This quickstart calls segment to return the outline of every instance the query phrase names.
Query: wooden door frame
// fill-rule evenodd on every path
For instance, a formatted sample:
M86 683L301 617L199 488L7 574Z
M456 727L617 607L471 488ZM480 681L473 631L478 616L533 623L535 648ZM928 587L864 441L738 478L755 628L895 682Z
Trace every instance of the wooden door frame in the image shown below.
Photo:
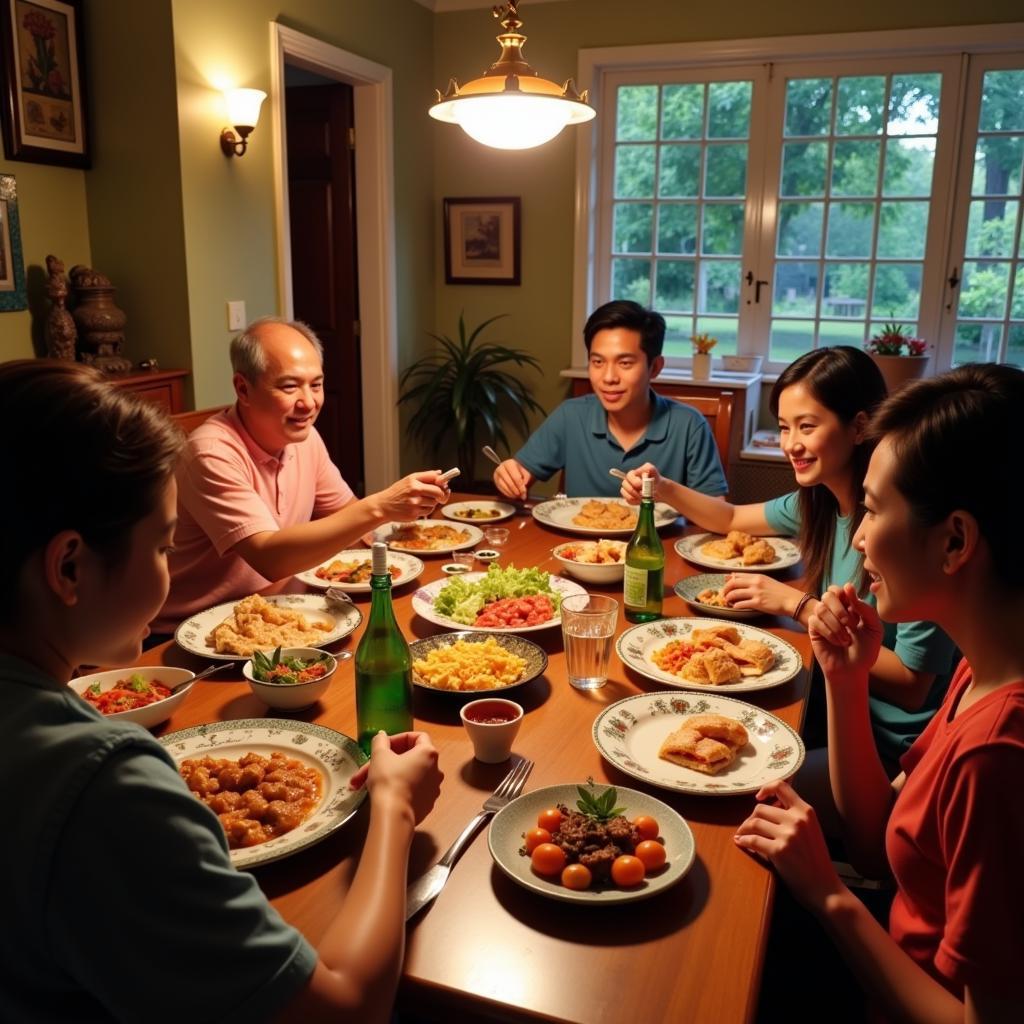
M399 477L398 366L394 192L392 69L272 21L270 25L271 69L271 109L273 122L275 217L277 236L278 305L284 317L293 317L284 88L285 62L353 86L354 117L358 143L355 151L358 284L361 334L360 340L363 437L363 457L367 493L383 489Z

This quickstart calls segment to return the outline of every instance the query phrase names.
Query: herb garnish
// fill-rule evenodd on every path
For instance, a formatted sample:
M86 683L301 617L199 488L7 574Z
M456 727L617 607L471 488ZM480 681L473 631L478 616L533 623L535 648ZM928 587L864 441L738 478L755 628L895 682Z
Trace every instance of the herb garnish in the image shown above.
M602 793L598 794L578 786L577 790L580 795L577 805L578 809L585 815L599 822L604 822L622 814L625 808L616 805L617 793L615 787L608 787ZM595 785L593 777L588 777L587 782L592 791Z

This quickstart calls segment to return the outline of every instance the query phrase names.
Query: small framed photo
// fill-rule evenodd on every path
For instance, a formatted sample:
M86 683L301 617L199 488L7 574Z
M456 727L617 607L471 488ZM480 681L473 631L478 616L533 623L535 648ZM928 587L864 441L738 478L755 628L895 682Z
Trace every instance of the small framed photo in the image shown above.
M472 198L444 198L445 280L447 284L520 285L520 197Z
M16 191L15 176L0 174L0 311L13 311L27 309L27 300Z
M9 159L84 168L90 166L86 119L81 10L81 0L0 0L0 67L2 71L2 127L5 151Z

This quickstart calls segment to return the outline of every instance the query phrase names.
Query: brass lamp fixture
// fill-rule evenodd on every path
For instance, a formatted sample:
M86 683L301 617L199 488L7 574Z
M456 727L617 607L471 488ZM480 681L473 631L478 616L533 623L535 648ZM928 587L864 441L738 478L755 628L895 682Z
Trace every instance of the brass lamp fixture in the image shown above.
M444 94L437 90L437 101L428 112L437 120L457 124L476 141L491 147L503 149L527 149L543 144L558 135L565 125L583 123L595 117L595 111L587 102L587 92L578 93L571 77L562 87L539 76L523 57L522 48L527 38L518 31L523 24L518 18L518 0L493 7L493 16L499 19L504 32L496 37L501 47L501 56L481 76L461 86L452 77Z
M267 94L259 89L242 89L224 90L229 120L233 128L225 127L219 136L222 150L226 156L242 156L246 152L248 137L254 129L258 121L261 106Z

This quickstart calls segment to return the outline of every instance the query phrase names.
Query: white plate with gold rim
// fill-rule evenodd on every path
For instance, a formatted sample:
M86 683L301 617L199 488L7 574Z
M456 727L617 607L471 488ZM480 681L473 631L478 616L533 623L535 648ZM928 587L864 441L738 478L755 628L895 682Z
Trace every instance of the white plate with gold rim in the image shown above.
M443 517L462 523L481 524L485 526L510 518L515 512L515 507L504 502L480 499L452 503L440 507Z
M638 508L618 499L597 497L593 498L581 497L579 498L560 498L542 502L533 507L532 514L536 521L552 528L578 534L612 537L617 536L630 536L635 530L637 520ZM584 505L592 500L610 505L620 506L630 511L633 516L629 524L618 528L600 527L576 524L572 521L579 516ZM655 527L659 529L669 526L679 518L679 513L669 505L659 502L655 507Z
M344 582L323 578L317 575L318 570L326 570L336 561L348 564L355 563L365 563L372 564L372 552L369 548L344 550L312 569L296 574L297 579L314 588L325 589L332 587L351 593L365 593L371 590L369 578L364 582ZM392 585L397 588L418 578L424 572L424 564L418 557L397 552L388 552L387 563L392 572Z
M776 551L776 558L768 563L744 565L742 555L727 559L708 554L703 551L703 546L709 542L724 539L722 535L710 533L700 533L681 538L675 542L675 550L681 557L696 565L717 570L728 570L736 572L772 572L796 566L801 560L800 548L791 539L774 536L756 537L753 539L768 541Z
M392 522L376 529L373 534L374 540L385 542L390 550L411 553L418 555L440 555L470 548L483 541L483 531L470 523L460 523L456 525L443 519L423 519L410 523ZM455 531L457 536L447 539L426 540L426 542L437 546L426 547L414 546L424 542L417 538L408 536L392 539L398 533L403 533L416 527L428 530L441 527L445 531Z

